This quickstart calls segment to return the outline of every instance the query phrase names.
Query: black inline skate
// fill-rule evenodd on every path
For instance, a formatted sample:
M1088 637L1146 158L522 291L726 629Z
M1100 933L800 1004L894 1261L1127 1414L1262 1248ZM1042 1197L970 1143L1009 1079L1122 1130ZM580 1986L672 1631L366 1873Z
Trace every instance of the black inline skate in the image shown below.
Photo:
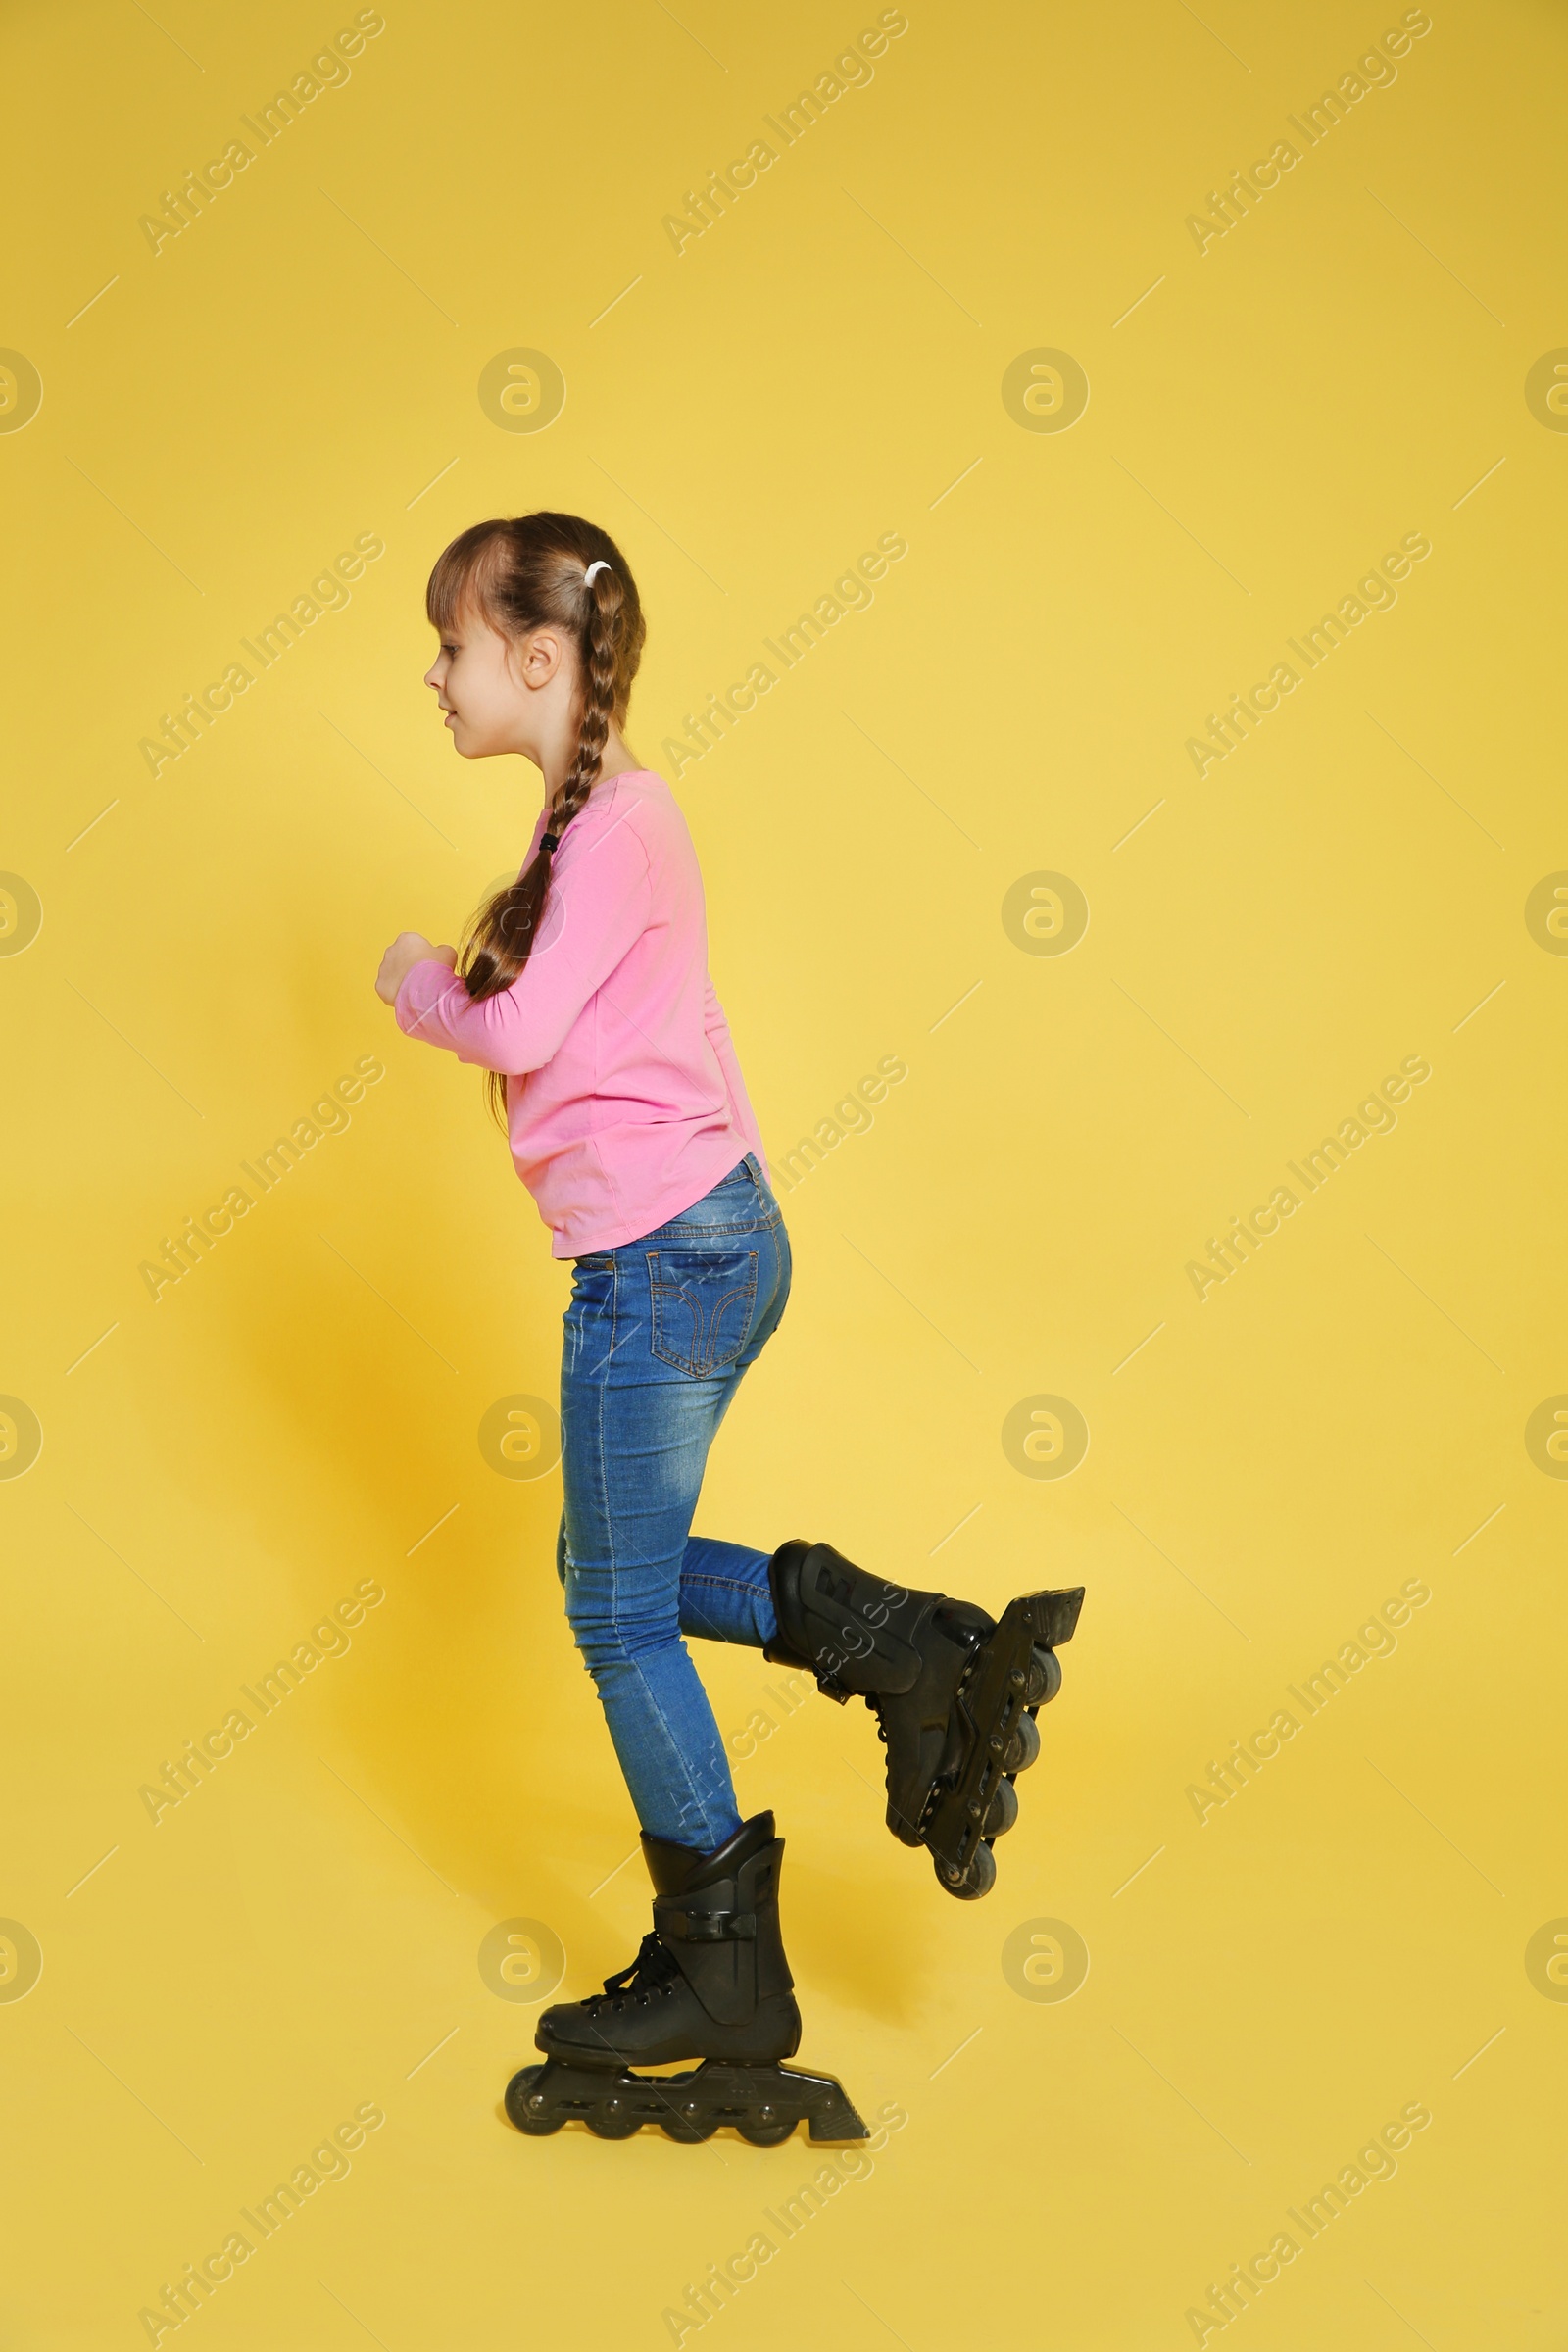
M602 1993L545 2010L534 2037L546 2063L523 2068L508 2085L505 2102L509 2118L525 2135L548 2135L575 2118L604 2139L627 2138L648 2122L678 2142L701 2142L727 2124L756 2145L779 2145L806 2119L812 2141L855 2141L869 2135L837 2080L782 2065L800 2046L801 2022L778 1922L778 1883L784 1841L775 1837L773 1815L764 1811L709 1854L643 1835L642 1843L655 1889L654 1926L630 1966L606 1980ZM684 2058L704 2061L692 2072L639 2077L634 2065L662 2066Z
M779 1634L763 1652L769 1660L813 1672L821 1690L841 1703L859 1694L875 1714L887 1751L887 1825L904 1843L930 1847L939 1883L957 1898L974 1899L988 1892L997 1876L991 1843L1017 1821L1015 1779L1039 1754L1038 1707L1055 1695L1062 1676L1055 1649L1073 1635L1085 1589L1040 1591L1011 1600L998 1623L975 1604L889 1584L853 1564L830 1545L796 1540L781 1546L769 1564Z

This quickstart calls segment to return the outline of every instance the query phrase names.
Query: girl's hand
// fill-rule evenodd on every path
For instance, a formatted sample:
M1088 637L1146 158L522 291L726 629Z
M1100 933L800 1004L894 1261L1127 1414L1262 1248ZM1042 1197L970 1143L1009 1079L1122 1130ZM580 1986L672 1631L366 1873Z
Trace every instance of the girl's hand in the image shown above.
M403 980L413 965L422 960L438 960L455 970L458 951L450 945L434 946L418 932L405 931L385 951L375 982L376 995L389 1006L394 1004Z

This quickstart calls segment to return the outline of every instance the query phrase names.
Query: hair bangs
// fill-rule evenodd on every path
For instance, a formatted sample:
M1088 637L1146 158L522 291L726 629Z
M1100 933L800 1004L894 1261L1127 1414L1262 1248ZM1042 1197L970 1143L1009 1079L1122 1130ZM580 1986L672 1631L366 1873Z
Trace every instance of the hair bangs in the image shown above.
M427 618L439 633L448 634L469 612L476 612L491 627L502 633L496 591L503 566L507 526L501 519L472 525L444 549L430 573L426 594Z

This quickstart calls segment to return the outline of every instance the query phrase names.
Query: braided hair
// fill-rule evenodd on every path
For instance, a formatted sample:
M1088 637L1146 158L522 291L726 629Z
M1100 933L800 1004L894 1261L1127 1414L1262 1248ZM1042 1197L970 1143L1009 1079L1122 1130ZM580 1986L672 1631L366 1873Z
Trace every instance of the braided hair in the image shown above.
M490 897L470 918L457 970L473 1001L509 989L524 968L539 934L547 900L554 852L597 782L611 724L623 725L647 632L638 592L621 553L606 532L574 514L542 512L513 519L494 519L471 526L446 547L430 574L425 605L432 625L445 632L465 607L473 610L499 634L513 640L546 624L567 634L577 649L580 682L576 747L566 774L553 798L541 846L517 880ZM494 1071L486 1074L491 1108L504 1124L505 1079Z

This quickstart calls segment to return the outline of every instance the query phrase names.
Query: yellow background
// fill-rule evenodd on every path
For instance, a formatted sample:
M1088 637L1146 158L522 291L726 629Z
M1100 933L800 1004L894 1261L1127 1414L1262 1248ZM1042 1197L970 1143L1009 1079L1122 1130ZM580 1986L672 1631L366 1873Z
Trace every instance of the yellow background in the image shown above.
M886 1054L910 1074L788 1198L796 1297L717 1445L698 1527L757 1544L820 1535L886 1575L981 1599L1082 1580L1090 1596L991 1897L959 1906L883 1830L871 1719L809 1696L737 1772L743 1809L773 1805L789 1841L785 1921L814 2062L908 2123L689 2345L1177 2347L1196 2306L1411 2101L1433 2124L1233 2325L1264 2348L1560 2343L1564 2007L1526 1974L1526 1943L1568 1907L1560 1845L1563 1490L1525 1451L1527 1416L1564 1388L1559 1190L1563 962L1526 930L1527 893L1568 861L1554 708L1567 441L1526 407L1527 369L1566 342L1561 10L1457 4L1244 221L1200 255L1184 221L1398 19L1397 8L917 6L875 69L678 258L662 223L877 15L625 1L588 12L387 1L385 31L192 225L154 256L137 224L354 13L160 3L12 8L3 104L14 254L0 337L40 370L44 405L0 450L8 522L5 866L40 895L42 931L0 969L9 1051L4 1389L39 1416L42 1454L1 1492L8 1822L0 1911L38 1938L42 1979L0 2013L6 2089L7 2344L96 2352L147 2340L137 2315L364 2101L387 2123L179 2334L220 2347L660 2345L665 2311L817 2168L808 2148L518 2138L497 2107L537 2013L487 1988L476 1954L493 1924L525 1915L561 1936L573 1996L626 1960L647 1920L632 1819L553 1573L559 1481L496 1477L475 1433L498 1397L553 1392L565 1282L466 1069L399 1038L370 982L398 928L447 936L528 835L533 772L458 762L424 690L423 580L440 546L474 518L548 504L600 519L634 564L652 625L628 733L645 760L886 530L909 555L677 788L705 862L714 971L774 1162ZM1198 779L1184 743L1411 530L1433 554L1244 747ZM1434 1074L1246 1269L1199 1302L1184 1267L1409 1054ZM364 531L387 552L192 750L152 778L137 744ZM368 1054L387 1075L187 1279L151 1301L137 1266ZM153 1826L137 1791L365 1578L387 1599L197 1791ZM1433 1599L1247 1789L1200 1826L1186 1790L1412 1577ZM1040 346L1072 353L1093 390L1070 431L1025 432L1002 404L1004 370ZM476 397L486 364L514 346L548 353L568 390L548 431L503 432ZM1092 1440L1071 1477L1024 1478L1002 1449L1005 1414L1040 1393L1073 1400ZM1005 892L1039 869L1073 877L1092 918L1070 955L1022 954L1001 922ZM1021 1999L1001 1950L1036 1919L1069 1922L1093 1958L1071 2000ZM700 1651L722 1728L738 1733L782 1678L750 1653Z

